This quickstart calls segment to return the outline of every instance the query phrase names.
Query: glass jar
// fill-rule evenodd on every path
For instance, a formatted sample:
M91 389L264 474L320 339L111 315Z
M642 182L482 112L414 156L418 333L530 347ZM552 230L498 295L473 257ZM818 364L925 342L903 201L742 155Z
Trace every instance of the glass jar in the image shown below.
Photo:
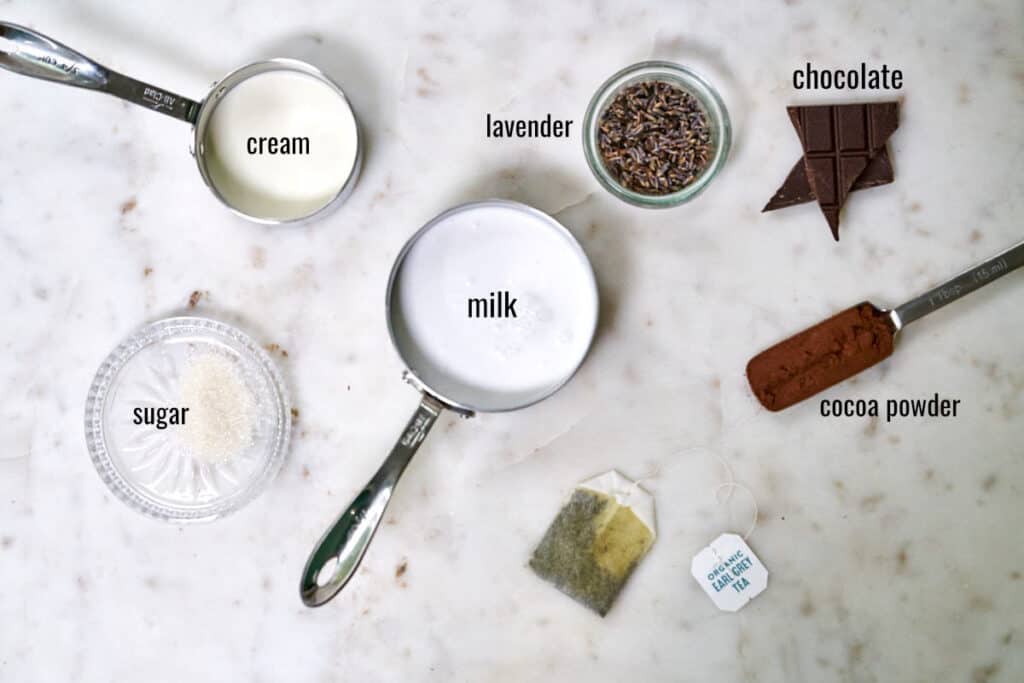
M608 79L597 91L591 100L585 116L583 138L585 155L590 168L601 185L619 199L634 205L647 208L666 208L683 204L696 196L709 184L725 163L731 142L731 128L727 110L719 94L703 77L681 65L660 61L645 61L625 68ZM634 84L649 81L658 81L676 85L694 96L706 115L710 131L713 154L700 174L689 184L676 192L658 195L641 193L624 187L606 168L599 145L600 120L606 109L622 89Z

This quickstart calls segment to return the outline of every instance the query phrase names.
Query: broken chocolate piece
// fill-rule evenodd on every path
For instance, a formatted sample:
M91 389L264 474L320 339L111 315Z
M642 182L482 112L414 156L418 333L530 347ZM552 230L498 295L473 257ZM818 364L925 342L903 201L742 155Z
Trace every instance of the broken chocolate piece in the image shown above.
M766 212L801 204L816 201L816 197L810 185L802 157L794 165L782 186L777 190L761 212ZM871 159L863 173L855 181L850 191L857 191L891 183L895 179L887 147L883 149L879 154Z
M828 222L835 240L839 239L839 214L855 181L864 172L872 158L881 153L888 139L898 126L898 102L791 107L787 109L804 149L804 162L809 183Z

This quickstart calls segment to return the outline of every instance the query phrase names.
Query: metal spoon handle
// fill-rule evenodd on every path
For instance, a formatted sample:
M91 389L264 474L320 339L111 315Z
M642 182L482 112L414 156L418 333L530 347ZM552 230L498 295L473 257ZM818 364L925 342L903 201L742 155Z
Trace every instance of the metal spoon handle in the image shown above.
M154 111L191 123L195 122L200 105L192 100L128 77L111 70L68 47L44 35L27 28L6 22L0 22L0 67L19 74L63 84L107 93Z
M985 261L975 265L949 280L894 309L894 323L900 328L990 283L1012 271L1024 265L1024 240Z
M381 521L393 491L401 475L445 406L425 393L418 408L389 455L375 475L322 537L307 561L300 584L300 593L303 603L310 607L320 606L332 599L347 583L358 567ZM334 561L331 575L324 580L319 574Z

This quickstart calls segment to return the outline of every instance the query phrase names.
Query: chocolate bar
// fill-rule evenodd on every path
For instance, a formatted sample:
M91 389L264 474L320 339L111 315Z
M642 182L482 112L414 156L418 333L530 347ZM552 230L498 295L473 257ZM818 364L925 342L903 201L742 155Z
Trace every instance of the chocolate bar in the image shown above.
M803 158L800 158L794 165L786 179L761 211L766 212L814 201L816 197L809 183ZM891 183L894 181L894 174L887 148L883 148L879 154L871 159L863 173L854 182L851 191L857 191Z
M787 108L792 122L801 140L804 151L803 159L809 184L829 225L835 240L839 239L839 214L856 180L866 169L871 160L883 151L887 141L898 126L898 102L792 107Z

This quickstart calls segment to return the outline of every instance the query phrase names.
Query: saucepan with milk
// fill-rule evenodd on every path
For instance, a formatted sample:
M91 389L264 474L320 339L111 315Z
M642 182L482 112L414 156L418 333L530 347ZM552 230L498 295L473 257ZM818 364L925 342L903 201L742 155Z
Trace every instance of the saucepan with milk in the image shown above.
M322 215L343 202L354 186L361 166L362 150L359 129L352 107L341 88L312 65L293 59L275 59L253 63L235 70L216 83L200 103L128 77L104 67L72 49L30 29L0 21L0 67L24 75L68 85L103 92L192 124L194 135L193 151L200 174L215 196L239 216L265 224L290 223Z
M553 218L529 206L506 200L491 200L454 207L431 220L408 241L397 258L388 283L386 305L391 342L407 368L406 377L422 394L419 406L380 469L322 537L305 565L300 587L302 601L310 607L325 604L342 589L355 572L381 520L400 476L441 413L447 409L468 417L476 412L504 412L526 407L553 394L573 376L589 350L598 319L598 289L588 258L571 233Z

